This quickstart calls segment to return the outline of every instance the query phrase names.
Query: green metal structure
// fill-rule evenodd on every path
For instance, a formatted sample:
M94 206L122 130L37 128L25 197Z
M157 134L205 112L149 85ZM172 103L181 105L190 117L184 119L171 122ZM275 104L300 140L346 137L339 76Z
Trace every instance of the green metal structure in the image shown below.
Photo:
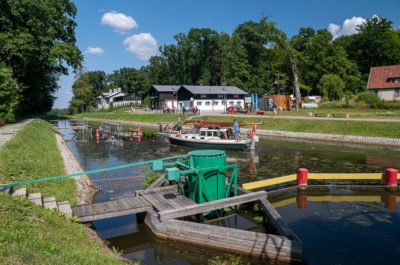
M203 203L230 197L231 193L237 197L237 164L226 165L226 152L218 150L197 150L186 154L146 161L139 162L118 166L59 176L48 177L5 184L0 184L0 189L2 189L29 184L69 178L77 176L110 171L138 166L149 165L153 171L164 171L166 179L172 182L176 182L181 193L197 203Z

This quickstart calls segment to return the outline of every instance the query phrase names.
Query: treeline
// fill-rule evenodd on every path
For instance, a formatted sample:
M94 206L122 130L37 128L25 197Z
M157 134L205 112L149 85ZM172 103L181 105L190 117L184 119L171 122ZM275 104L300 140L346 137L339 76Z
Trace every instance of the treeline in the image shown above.
M174 36L176 43L160 47L160 55L151 57L148 65L139 69L123 68L107 76L104 72L88 72L81 75L74 83L74 96L70 106L76 110L85 110L94 104L94 98L110 88L120 87L125 91L145 96L151 84L227 85L233 85L250 92L267 93L296 93L296 87L303 96L308 94L322 95L325 100L337 100L365 91L370 67L375 66L400 64L400 30L393 30L391 21L381 17L372 17L357 28L358 33L350 36L342 36L335 39L326 29L301 28L298 34L289 39L271 22L265 17L258 22L250 21L238 25L231 35L206 28L193 28L187 34L181 33ZM84 86L90 93L82 92ZM83 80L85 85L80 84Z
M0 5L0 119L5 119L13 122L17 116L23 116L33 114L46 113L51 109L55 99L54 94L58 88L57 82L60 75L68 74L67 65L75 69L79 68L83 58L80 51L75 44L76 43L74 30L76 25L74 18L77 10L74 4L68 0L26 0L22 1L8 0L1 0Z

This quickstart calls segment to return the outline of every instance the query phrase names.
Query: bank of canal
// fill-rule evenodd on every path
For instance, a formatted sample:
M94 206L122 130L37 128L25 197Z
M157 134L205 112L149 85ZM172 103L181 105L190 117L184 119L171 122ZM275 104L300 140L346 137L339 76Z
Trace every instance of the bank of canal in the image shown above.
M267 138L261 140L255 152L227 152L228 163L237 163L239 168L239 183L281 176L295 173L299 167L306 167L312 172L336 173L347 172L382 172L388 167L400 167L400 151L386 148L362 146L332 145L310 142L301 142ZM140 260L144 264L204 264L206 260L216 255L214 251L183 245L156 239L140 222L140 217L133 215L121 217L97 221L93 223L100 237L110 242L112 247L119 248L127 259ZM136 138L122 140L111 137L103 138L97 144L95 138L70 132L65 132L65 139L85 171L95 169L119 165L187 153L190 149L170 145L160 138L154 136L155 129L148 131L144 130L144 136L139 143ZM124 197L132 196L135 189L140 188L140 182L150 168L143 167L118 172L90 175L94 181L104 189L96 197L96 202ZM236 223L244 229L257 229L257 224L253 217L240 216L235 219L228 218L224 225L228 226ZM335 254L326 247L322 255L328 260ZM313 255L312 250L315 246L306 241L306 255ZM126 175L131 178L122 180Z

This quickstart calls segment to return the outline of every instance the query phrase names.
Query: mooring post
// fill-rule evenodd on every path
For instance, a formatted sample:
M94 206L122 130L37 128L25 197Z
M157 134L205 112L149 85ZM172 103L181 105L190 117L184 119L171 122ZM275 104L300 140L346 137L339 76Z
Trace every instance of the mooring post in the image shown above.
M129 136L132 137L133 132L133 128L131 127L130 126L129 132Z
M304 187L307 186L308 176L308 170L305 168L300 168L298 169L297 178L297 182L300 187Z
M397 179L398 171L396 169L392 168L388 168L387 170L386 168L386 185L392 187L398 186L397 185Z
M141 136L141 129L139 126L137 129L137 135L140 136Z
M297 208L300 209L306 209L307 207L307 193L299 193L296 197Z

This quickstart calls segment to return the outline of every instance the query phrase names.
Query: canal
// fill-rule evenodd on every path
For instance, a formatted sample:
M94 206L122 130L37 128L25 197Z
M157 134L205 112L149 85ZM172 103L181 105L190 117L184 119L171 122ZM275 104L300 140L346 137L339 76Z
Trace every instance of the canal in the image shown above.
M399 208L388 210L380 202L309 202L307 209L298 209L294 203L277 208L284 219L303 241L305 256L310 264L375 264L379 261L390 261L400 257L400 245L396 239L400 237L400 230L397 226L400 215ZM364 172L382 172L388 167L400 168L400 150L368 146L362 146L287 140L268 138L261 138L254 152L227 151L227 163L238 163L240 184L252 181L292 174L300 167L306 167L310 172L337 173ZM156 239L135 214L126 216L93 222L94 227L101 238L109 242L111 248L117 249L127 259L140 261L143 265L162 264L207 264L208 259L224 253ZM97 141L93 136L67 130L62 130L64 138L85 171L188 153L191 149L170 145L163 138L156 135L157 130L144 128L144 135L141 139L135 138L116 139L112 137L105 137ZM147 166L95 174L90 176L102 189L95 198L96 202L132 196L135 189L140 189L142 180L150 170ZM223 221L222 225L255 231L259 231L260 227L251 215L235 215ZM256 260L248 259L253 264L262 264Z

